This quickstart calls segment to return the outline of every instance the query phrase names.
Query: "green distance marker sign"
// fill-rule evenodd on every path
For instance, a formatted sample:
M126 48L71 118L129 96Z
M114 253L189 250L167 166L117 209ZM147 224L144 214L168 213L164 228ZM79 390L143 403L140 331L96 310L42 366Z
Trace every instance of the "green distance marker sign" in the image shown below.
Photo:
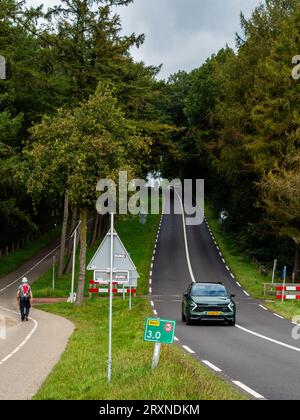
M164 320L155 318L147 318L145 324L144 341L148 342L152 342L164 344L173 344L174 340L176 325L176 321Z

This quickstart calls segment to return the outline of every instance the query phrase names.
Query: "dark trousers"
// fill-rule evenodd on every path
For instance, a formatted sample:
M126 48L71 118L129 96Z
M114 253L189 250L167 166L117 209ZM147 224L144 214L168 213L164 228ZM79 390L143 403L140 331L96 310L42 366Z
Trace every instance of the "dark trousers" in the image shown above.
M21 319L24 321L25 318L28 318L31 306L30 301L29 299L22 299L21 297L20 301L20 305Z

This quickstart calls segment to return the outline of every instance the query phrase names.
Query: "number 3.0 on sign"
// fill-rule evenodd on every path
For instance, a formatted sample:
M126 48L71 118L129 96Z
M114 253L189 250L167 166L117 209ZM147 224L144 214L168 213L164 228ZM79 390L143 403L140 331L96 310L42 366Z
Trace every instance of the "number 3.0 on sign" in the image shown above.
M157 319L151 319L146 319L144 339L145 341L152 342L167 344L172 344L174 341L175 330L176 326L176 322L172 321Z

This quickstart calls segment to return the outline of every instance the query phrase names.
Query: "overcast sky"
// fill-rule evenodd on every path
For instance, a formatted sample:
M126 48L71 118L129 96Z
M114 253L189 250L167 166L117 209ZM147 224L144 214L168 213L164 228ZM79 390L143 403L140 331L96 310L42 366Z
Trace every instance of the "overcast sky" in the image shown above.
M179 70L190 70L200 66L209 56L228 44L233 47L235 46L235 33L240 31L240 14L241 10L248 17L252 10L261 3L261 0L136 0L130 6L117 8L121 16L124 33L128 34L134 32L138 34L143 32L146 36L146 43L139 49L133 49L132 54L136 60L155 65L164 64L160 77L166 78L171 74ZM56 0L26 0L29 5L36 5L43 4L47 7L60 2Z

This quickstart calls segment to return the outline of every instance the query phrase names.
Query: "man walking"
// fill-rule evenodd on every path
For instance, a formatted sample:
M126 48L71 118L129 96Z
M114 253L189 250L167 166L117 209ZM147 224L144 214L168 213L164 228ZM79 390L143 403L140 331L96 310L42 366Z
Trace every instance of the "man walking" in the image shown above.
M17 293L17 303L19 304L21 315L21 321L28 321L29 314L31 306L32 300L32 294L30 286L28 283L28 280L25 276L22 280L22 284L19 287Z

